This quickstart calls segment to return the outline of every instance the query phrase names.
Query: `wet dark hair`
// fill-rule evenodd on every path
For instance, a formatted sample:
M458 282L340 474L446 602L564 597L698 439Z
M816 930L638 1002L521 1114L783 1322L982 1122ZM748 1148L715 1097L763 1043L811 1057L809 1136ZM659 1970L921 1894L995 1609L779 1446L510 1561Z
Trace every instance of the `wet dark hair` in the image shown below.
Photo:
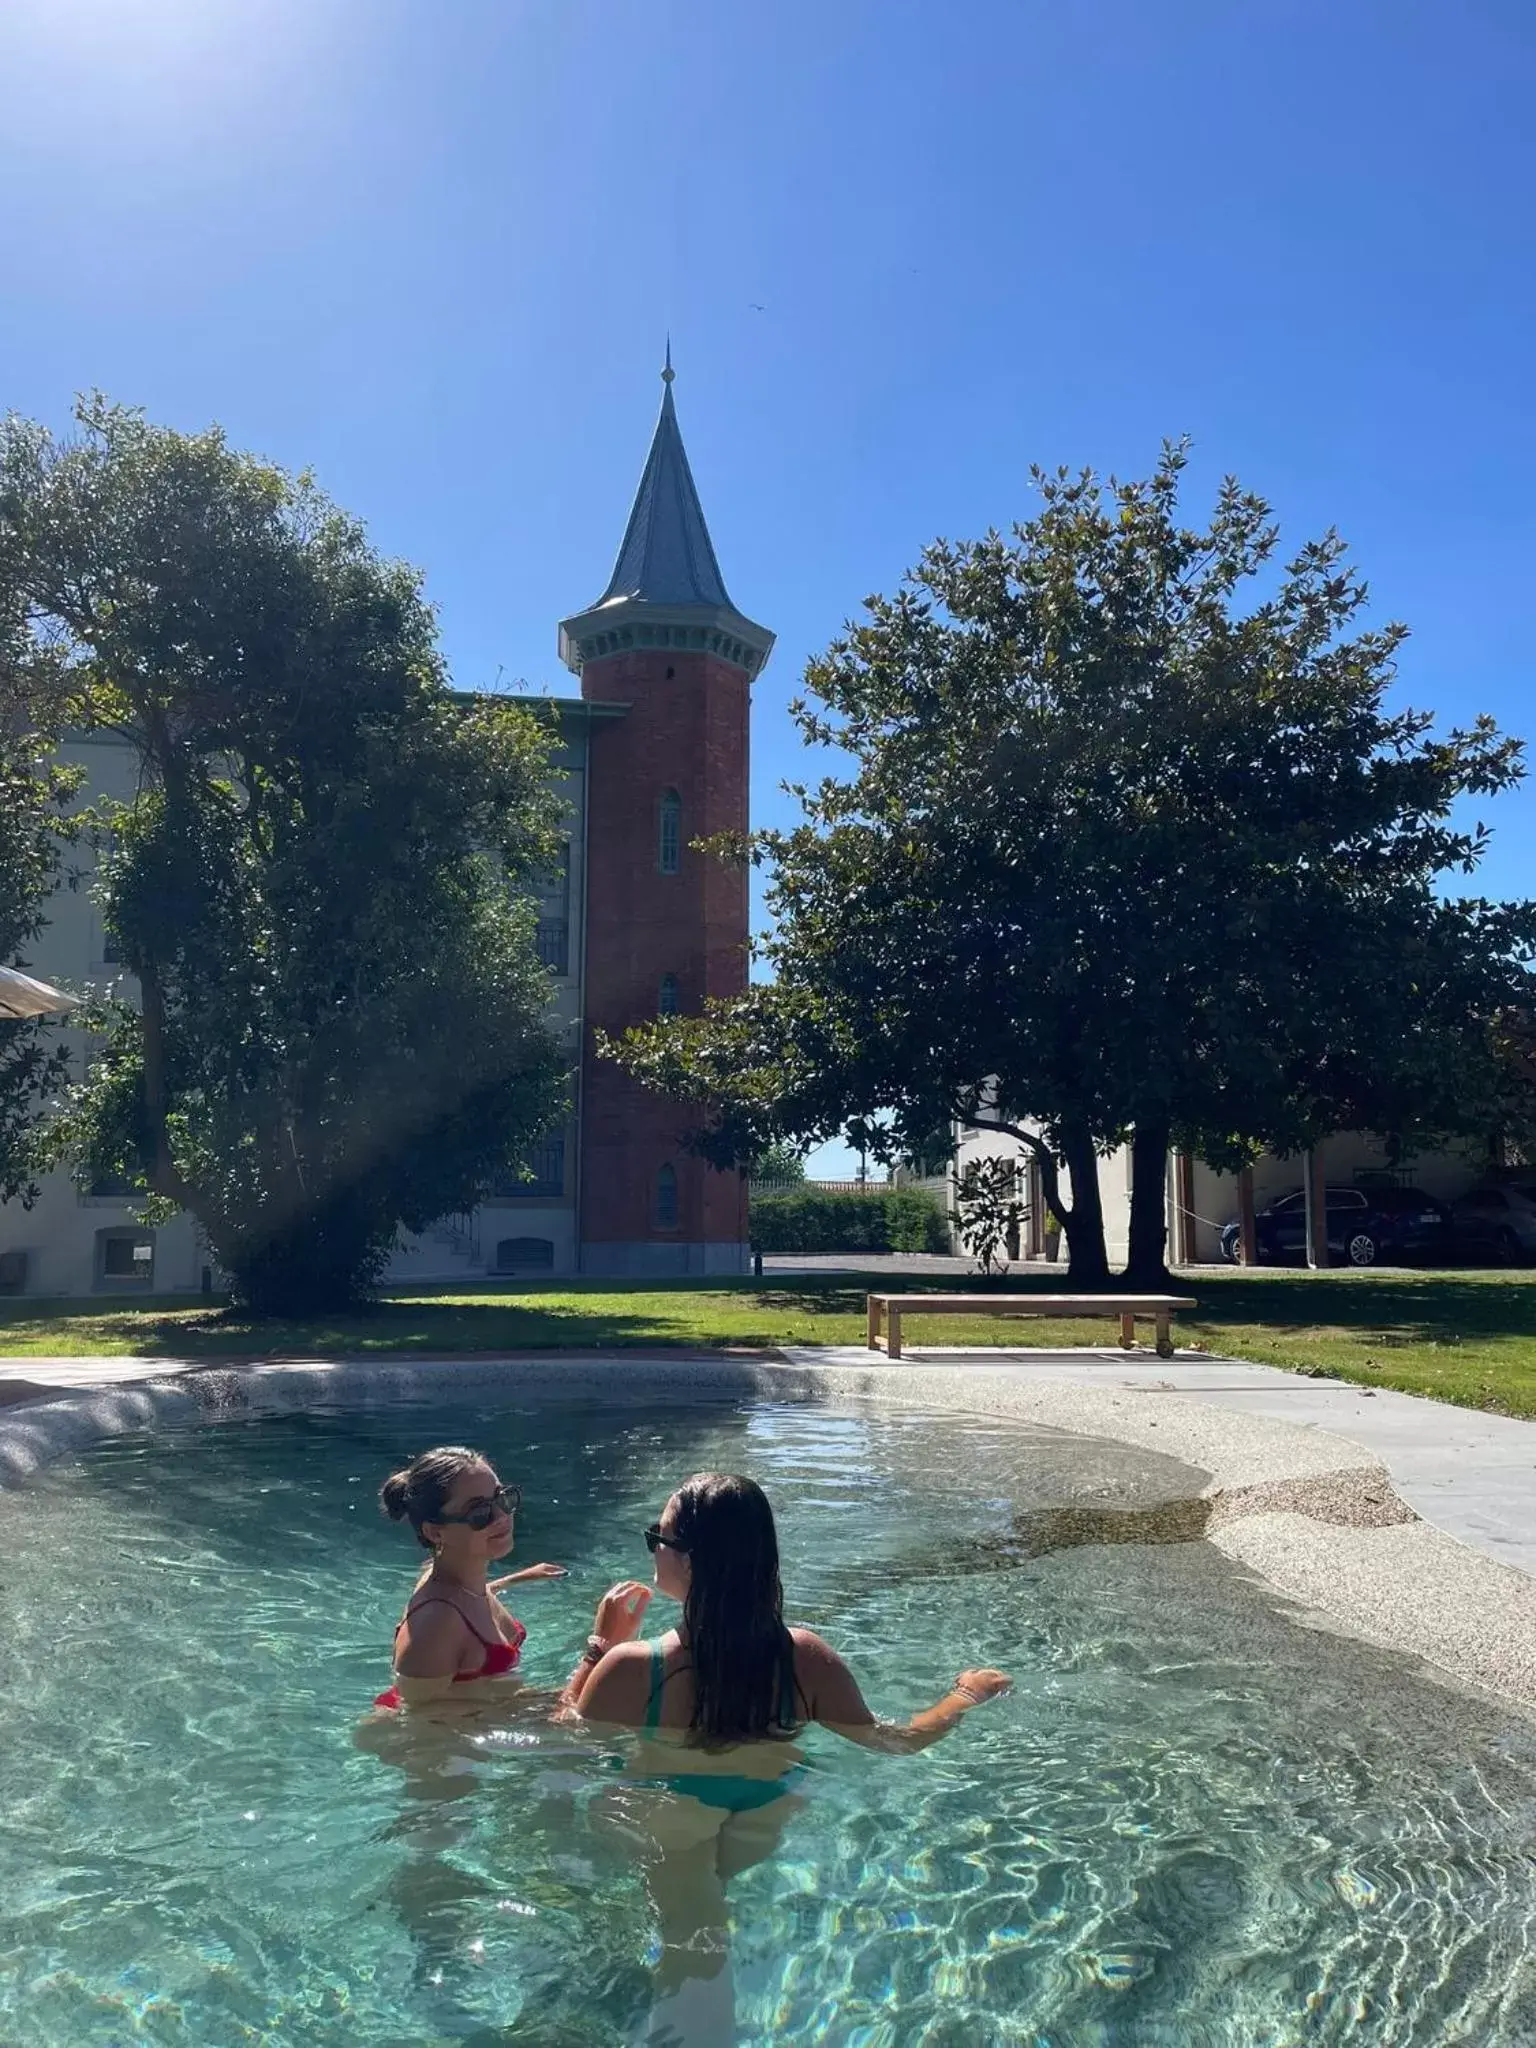
M763 1736L781 1724L784 1703L795 1698L793 1643L783 1619L778 1545L771 1505L755 1481L738 1475L696 1474L676 1493L675 1541L688 1555L692 1575L684 1610L684 1631L694 1674L695 1701L691 1727L708 1742L734 1742Z
M420 1454L410 1465L391 1475L380 1489L381 1508L393 1521L409 1520L423 1548L434 1547L423 1533L423 1523L438 1520L459 1477L473 1465L490 1462L481 1453L463 1446L439 1446Z

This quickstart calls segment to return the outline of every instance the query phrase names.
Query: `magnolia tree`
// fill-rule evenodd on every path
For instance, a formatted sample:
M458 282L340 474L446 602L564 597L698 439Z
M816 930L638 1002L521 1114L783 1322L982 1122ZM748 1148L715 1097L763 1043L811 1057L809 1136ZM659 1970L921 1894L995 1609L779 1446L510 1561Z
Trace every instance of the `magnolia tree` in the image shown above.
M1007 1134L1037 1162L1047 1205L1064 1225L1074 1285L1109 1280L1096 1162L1109 1147L1133 1146L1130 1278L1140 1287L1165 1280L1165 1161L1170 1141L1230 1167L1263 1146L1292 1151L1337 1128L1371 1128L1417 1142L1487 1128L1501 1089L1498 1018L1528 1009L1536 906L1451 893L1453 878L1475 872L1486 838L1461 801L1506 789L1523 774L1521 748L1485 719L1437 734L1428 715L1387 703L1403 627L1363 625L1367 595L1336 534L1306 544L1280 566L1269 506L1229 480L1204 524L1180 523L1183 447L1170 447L1144 482L1035 473L1041 509L1011 534L931 546L896 595L878 598L809 668L796 716L806 745L830 752L826 779L798 791L803 821L722 853L768 866L768 978L700 1015L635 1031L614 1052L638 1076L699 1105L698 1147L723 1162L785 1135L809 1144L843 1130L884 1157L945 1126Z
M62 764L56 753L71 706L59 663L37 637L21 594L0 552L0 965L29 968L31 948L45 928L49 899L73 876L68 849L76 830L71 807L81 781L78 770ZM0 1199L33 1204L48 1156L48 1126L70 1077L69 1055L56 1018L0 1019Z
M562 1110L564 1060L546 1025L548 981L536 958L529 882L558 852L547 734L528 711L451 694L416 574L373 553L359 527L301 479L231 449L217 430L189 436L150 426L139 414L94 401L80 408L78 438L60 444L39 426L12 419L0 437L0 550L32 620L68 666L93 721L123 733L139 754L138 792L128 803L99 806L105 915L139 1000L99 1020L106 1035L75 1108L71 1134L87 1170L121 1172L155 1204L190 1210L243 1299L261 1311L307 1312L356 1299L380 1276L399 1231L475 1203Z

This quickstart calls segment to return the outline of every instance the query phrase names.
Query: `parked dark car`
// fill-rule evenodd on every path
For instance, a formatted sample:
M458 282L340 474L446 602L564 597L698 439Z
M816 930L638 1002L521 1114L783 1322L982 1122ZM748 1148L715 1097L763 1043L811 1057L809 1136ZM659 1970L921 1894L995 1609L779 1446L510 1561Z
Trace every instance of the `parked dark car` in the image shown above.
M1479 1188L1467 1192L1451 1208L1452 1243L1458 1256L1472 1263L1517 1264L1536 1260L1536 1183Z
M1388 1185L1370 1188L1329 1186L1326 1191L1327 1241L1332 1261L1365 1268L1381 1261L1441 1260L1448 1256L1451 1244L1449 1213L1443 1204L1418 1190ZM1305 1194L1297 1189L1256 1214L1257 1257L1262 1264L1305 1260L1306 1247ZM1240 1260L1239 1226L1235 1220L1223 1229L1221 1240L1222 1257L1234 1264Z

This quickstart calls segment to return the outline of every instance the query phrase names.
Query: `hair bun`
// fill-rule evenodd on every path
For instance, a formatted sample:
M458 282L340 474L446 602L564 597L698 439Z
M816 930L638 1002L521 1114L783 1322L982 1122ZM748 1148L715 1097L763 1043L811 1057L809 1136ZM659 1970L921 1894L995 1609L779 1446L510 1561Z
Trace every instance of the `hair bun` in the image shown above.
M383 1484L380 1490L380 1502L384 1512L392 1519L398 1521L407 1518L410 1493L407 1471L402 1470L391 1475Z

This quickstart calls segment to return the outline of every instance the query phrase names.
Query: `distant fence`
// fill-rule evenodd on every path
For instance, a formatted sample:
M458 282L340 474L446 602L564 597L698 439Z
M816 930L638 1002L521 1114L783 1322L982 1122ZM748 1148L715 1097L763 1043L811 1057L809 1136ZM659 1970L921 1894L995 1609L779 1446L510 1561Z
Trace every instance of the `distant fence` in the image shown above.
M842 1194L880 1194L898 1189L925 1193L946 1204L949 1197L949 1180L945 1175L919 1177L902 1174L893 1180L808 1178L800 1181L754 1180L750 1181L750 1193L771 1196L793 1193L805 1189Z
M774 1197L812 1191L838 1194L877 1195L885 1192L888 1183L879 1180L839 1179L817 1179L808 1178L801 1180L753 1180L749 1183L751 1196Z

